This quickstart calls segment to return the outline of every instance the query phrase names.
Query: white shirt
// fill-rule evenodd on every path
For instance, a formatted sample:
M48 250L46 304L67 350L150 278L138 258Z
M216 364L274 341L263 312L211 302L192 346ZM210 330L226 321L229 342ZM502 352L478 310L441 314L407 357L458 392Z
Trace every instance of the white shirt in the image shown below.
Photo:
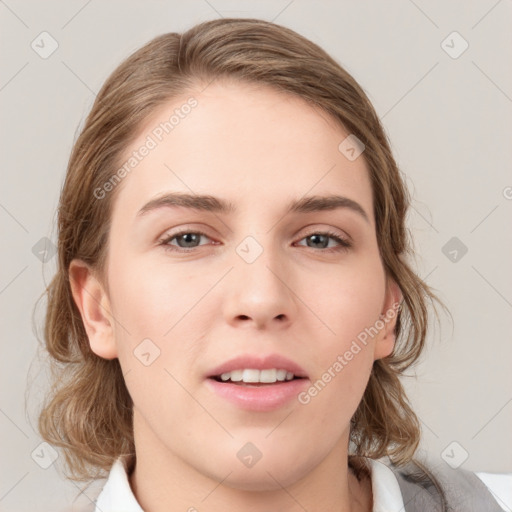
M106 483L97 499L95 512L144 512L132 492L128 478L126 466L127 458L118 458L112 467ZM401 491L397 480L391 469L378 460L368 459L370 463L373 500L373 512L401 512L405 511ZM503 510L508 512L512 512L512 474L497 474L480 472L476 474L483 482L494 496Z

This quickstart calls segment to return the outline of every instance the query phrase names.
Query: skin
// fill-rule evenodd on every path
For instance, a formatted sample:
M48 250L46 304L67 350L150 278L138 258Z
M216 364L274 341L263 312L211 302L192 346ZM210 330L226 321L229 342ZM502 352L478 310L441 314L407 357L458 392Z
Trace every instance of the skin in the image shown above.
M184 510L230 510L337 511L372 510L371 481L358 482L347 467L349 423L363 395L374 360L390 355L395 341L393 319L306 405L294 400L277 410L265 412L243 411L210 391L203 379L208 370L239 354L279 353L300 364L314 383L350 346L354 338L402 299L398 286L386 278L376 238L371 184L364 156L350 162L337 148L348 134L330 118L301 100L265 87L223 81L193 93L199 104L119 185L112 215L106 283L81 261L75 259L69 269L74 297L82 315L92 349L100 358L119 358L134 405L134 427L137 464L129 480L140 505L149 512ZM233 202L238 211L223 214L168 207L136 215L145 203L167 192L209 194ZM305 195L340 194L360 203L370 220L349 209L285 214L284 205ZM206 232L188 253L167 251L160 240L184 228ZM126 154L140 147L150 132L191 95L185 95L156 110ZM235 250L248 235L256 239L264 251L253 263L246 263ZM159 357L147 367L134 354L134 349L148 337L160 351ZM263 453L261 459L249 469L237 459L237 453L249 440ZM309 236L327 229L354 242L346 251L332 238L327 249ZM179 237L168 243L174 249L187 246ZM329 247L341 247L339 251L327 253Z

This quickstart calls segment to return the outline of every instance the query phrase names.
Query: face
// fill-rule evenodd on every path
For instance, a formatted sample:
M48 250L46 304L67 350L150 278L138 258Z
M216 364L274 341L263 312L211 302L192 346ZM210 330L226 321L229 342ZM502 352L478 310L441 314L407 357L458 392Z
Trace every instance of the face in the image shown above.
M117 186L112 218L107 266L108 284L98 297L109 320L89 319L87 327L92 349L103 358L118 357L133 401L137 449L148 447L219 481L228 476L224 484L249 489L273 488L276 484L268 475L279 475L281 485L291 485L319 466L346 463L350 419L362 398L374 360L392 352L394 321L388 312L400 298L396 285L387 284L376 238L371 184L363 155L351 161L337 147L350 134L303 101L268 88L231 83L215 83L203 90L172 101L157 110L125 154L126 160L137 150L141 159ZM181 113L168 133L162 128L176 109ZM191 95L198 101L192 108L182 108ZM181 199L176 194L193 195Z

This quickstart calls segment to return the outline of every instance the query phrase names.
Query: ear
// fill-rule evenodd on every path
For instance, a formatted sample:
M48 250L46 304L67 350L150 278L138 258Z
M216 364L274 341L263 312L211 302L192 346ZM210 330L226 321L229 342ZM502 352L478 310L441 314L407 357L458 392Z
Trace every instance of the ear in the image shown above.
M113 359L117 357L117 348L115 342L114 327L108 295L99 279L89 266L81 260L74 259L71 263L69 269L69 277L73 298L80 312L92 351L99 356L106 359Z
M393 279L388 277L386 293L384 304L381 312L380 319L384 325L376 341L374 352L374 360L383 358L391 354L395 346L396 336L394 332L400 307L403 297L403 295L400 289Z

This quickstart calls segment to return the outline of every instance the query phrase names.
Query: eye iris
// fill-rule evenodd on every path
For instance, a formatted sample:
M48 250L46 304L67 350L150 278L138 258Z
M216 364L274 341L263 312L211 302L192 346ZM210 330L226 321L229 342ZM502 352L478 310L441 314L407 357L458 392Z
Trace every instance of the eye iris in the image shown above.
M185 244L187 244L183 247L188 247L190 243L194 244L194 242L198 242L200 239L201 235L193 233L186 233L177 237L177 240L185 240ZM181 246L183 245L179 244L181 248ZM192 238L192 240L189 239Z
M308 237L309 239L314 241L315 239L322 238L323 236L324 240L322 244L321 242L321 247L323 248L327 247L329 237L325 235L317 234L313 234Z

